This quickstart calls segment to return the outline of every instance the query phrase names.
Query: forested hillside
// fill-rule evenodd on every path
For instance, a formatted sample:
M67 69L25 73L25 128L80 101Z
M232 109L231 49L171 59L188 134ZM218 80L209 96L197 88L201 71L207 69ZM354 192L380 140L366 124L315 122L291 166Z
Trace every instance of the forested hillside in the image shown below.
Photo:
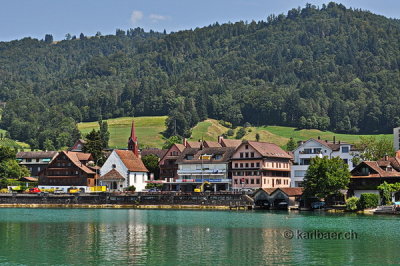
M400 125L400 22L364 11L347 9L342 5L330 3L319 8L311 5L291 10L285 15L271 16L260 22L239 22L220 25L216 23L207 27L167 34L151 32L146 33L141 29L117 30L116 35L70 38L54 43L49 35L43 41L27 38L16 41L0 43L0 101L7 103L2 116L1 127L7 130L12 138L27 142L34 147L43 147L44 142L51 143L56 147L62 147L72 142L79 135L74 123L123 116L169 115L167 122L167 134L189 135L188 129L207 117L227 121L239 126L247 122L257 125L283 125L301 128L312 128L347 133L388 133L392 127Z

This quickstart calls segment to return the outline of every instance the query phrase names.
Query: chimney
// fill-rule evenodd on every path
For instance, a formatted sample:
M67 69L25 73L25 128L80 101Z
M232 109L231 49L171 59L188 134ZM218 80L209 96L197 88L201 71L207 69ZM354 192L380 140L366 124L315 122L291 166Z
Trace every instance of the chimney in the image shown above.
M322 139L320 138L322 137L318 136L318 140Z
M185 137L183 140L183 144L186 148L187 146L187 139Z
M333 136L333 141L334 145L336 142L336 138L337 137Z
M341 142L341 141L339 140L338 142L340 146Z
M223 139L223 136L218 136L218 143L221 144Z
M385 153L384 160L387 161L389 160L389 156L386 154Z

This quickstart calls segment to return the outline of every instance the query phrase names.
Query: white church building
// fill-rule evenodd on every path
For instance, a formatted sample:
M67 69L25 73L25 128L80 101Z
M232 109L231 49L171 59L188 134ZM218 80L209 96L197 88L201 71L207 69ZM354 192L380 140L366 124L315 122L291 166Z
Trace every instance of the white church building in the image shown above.
M148 179L148 171L139 156L138 143L135 133L134 122L132 122L131 136L128 141L128 150L114 149L100 170L100 177L98 180L100 186L107 186L107 191L122 191L131 186L135 186L137 192L143 191L145 189Z

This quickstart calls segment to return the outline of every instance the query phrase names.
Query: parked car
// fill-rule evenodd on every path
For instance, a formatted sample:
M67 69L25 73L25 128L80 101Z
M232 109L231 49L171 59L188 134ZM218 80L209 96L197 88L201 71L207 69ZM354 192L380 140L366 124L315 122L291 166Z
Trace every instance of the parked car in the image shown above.
M39 188L35 187L33 188L29 188L29 189L28 193L32 194L36 194L42 192Z

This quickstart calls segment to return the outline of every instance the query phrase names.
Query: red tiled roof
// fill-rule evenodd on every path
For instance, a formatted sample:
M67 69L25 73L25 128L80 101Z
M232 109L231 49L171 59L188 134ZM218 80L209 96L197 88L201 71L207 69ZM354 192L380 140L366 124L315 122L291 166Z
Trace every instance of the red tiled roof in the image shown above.
M141 159L136 156L131 150L115 150L117 154L120 158L129 171L134 172L148 172L148 170L144 165Z
M208 148L217 147L222 147L221 144L216 141L204 141L203 143L204 147Z
M187 141L187 144L189 148L200 148L201 143L197 141Z
M70 160L72 162L79 168L85 172L89 174L95 174L95 172L84 164L81 160L84 161L88 161L93 158L92 157L90 153L86 153L67 151L69 152L63 151L62 153L66 155Z
M277 190L280 190L288 196L301 196L303 193L303 188L301 187L288 187L286 188L277 188Z
M90 161L88 160L92 159L92 155L90 153L86 153L78 152L76 154L77 158L81 161Z
M264 157L269 157L286 158L290 159L293 157L288 154L288 153L278 146L276 144L264 142L248 141L247 143L250 145L255 149Z
M31 151L27 152L18 152L16 156L16 158L21 159L29 158L33 159L37 159L52 158L58 154L58 152L56 151Z
M186 147L182 144L176 143L175 146L182 152Z
M267 194L271 195L277 188L263 188L261 189L267 193Z
M110 170L108 173L107 173L99 178L99 180L107 181L110 180L125 180L125 178L115 169Z
M369 161L365 161L356 166L351 172L352 176L352 178L368 178L389 177L400 177L399 167L398 163L399 163L397 158L391 157L387 160ZM364 175L359 175L363 173L358 171L363 165L367 165L372 171L373 169L373 173L369 173L368 177ZM391 165L391 171L387 171L386 168Z
M239 146L242 142L242 140L232 139L221 139L221 145L224 147L233 147L235 148Z
M149 155L155 155L160 159L164 157L168 150L166 149L150 148L148 149L144 149L140 151L140 153L141 157Z

